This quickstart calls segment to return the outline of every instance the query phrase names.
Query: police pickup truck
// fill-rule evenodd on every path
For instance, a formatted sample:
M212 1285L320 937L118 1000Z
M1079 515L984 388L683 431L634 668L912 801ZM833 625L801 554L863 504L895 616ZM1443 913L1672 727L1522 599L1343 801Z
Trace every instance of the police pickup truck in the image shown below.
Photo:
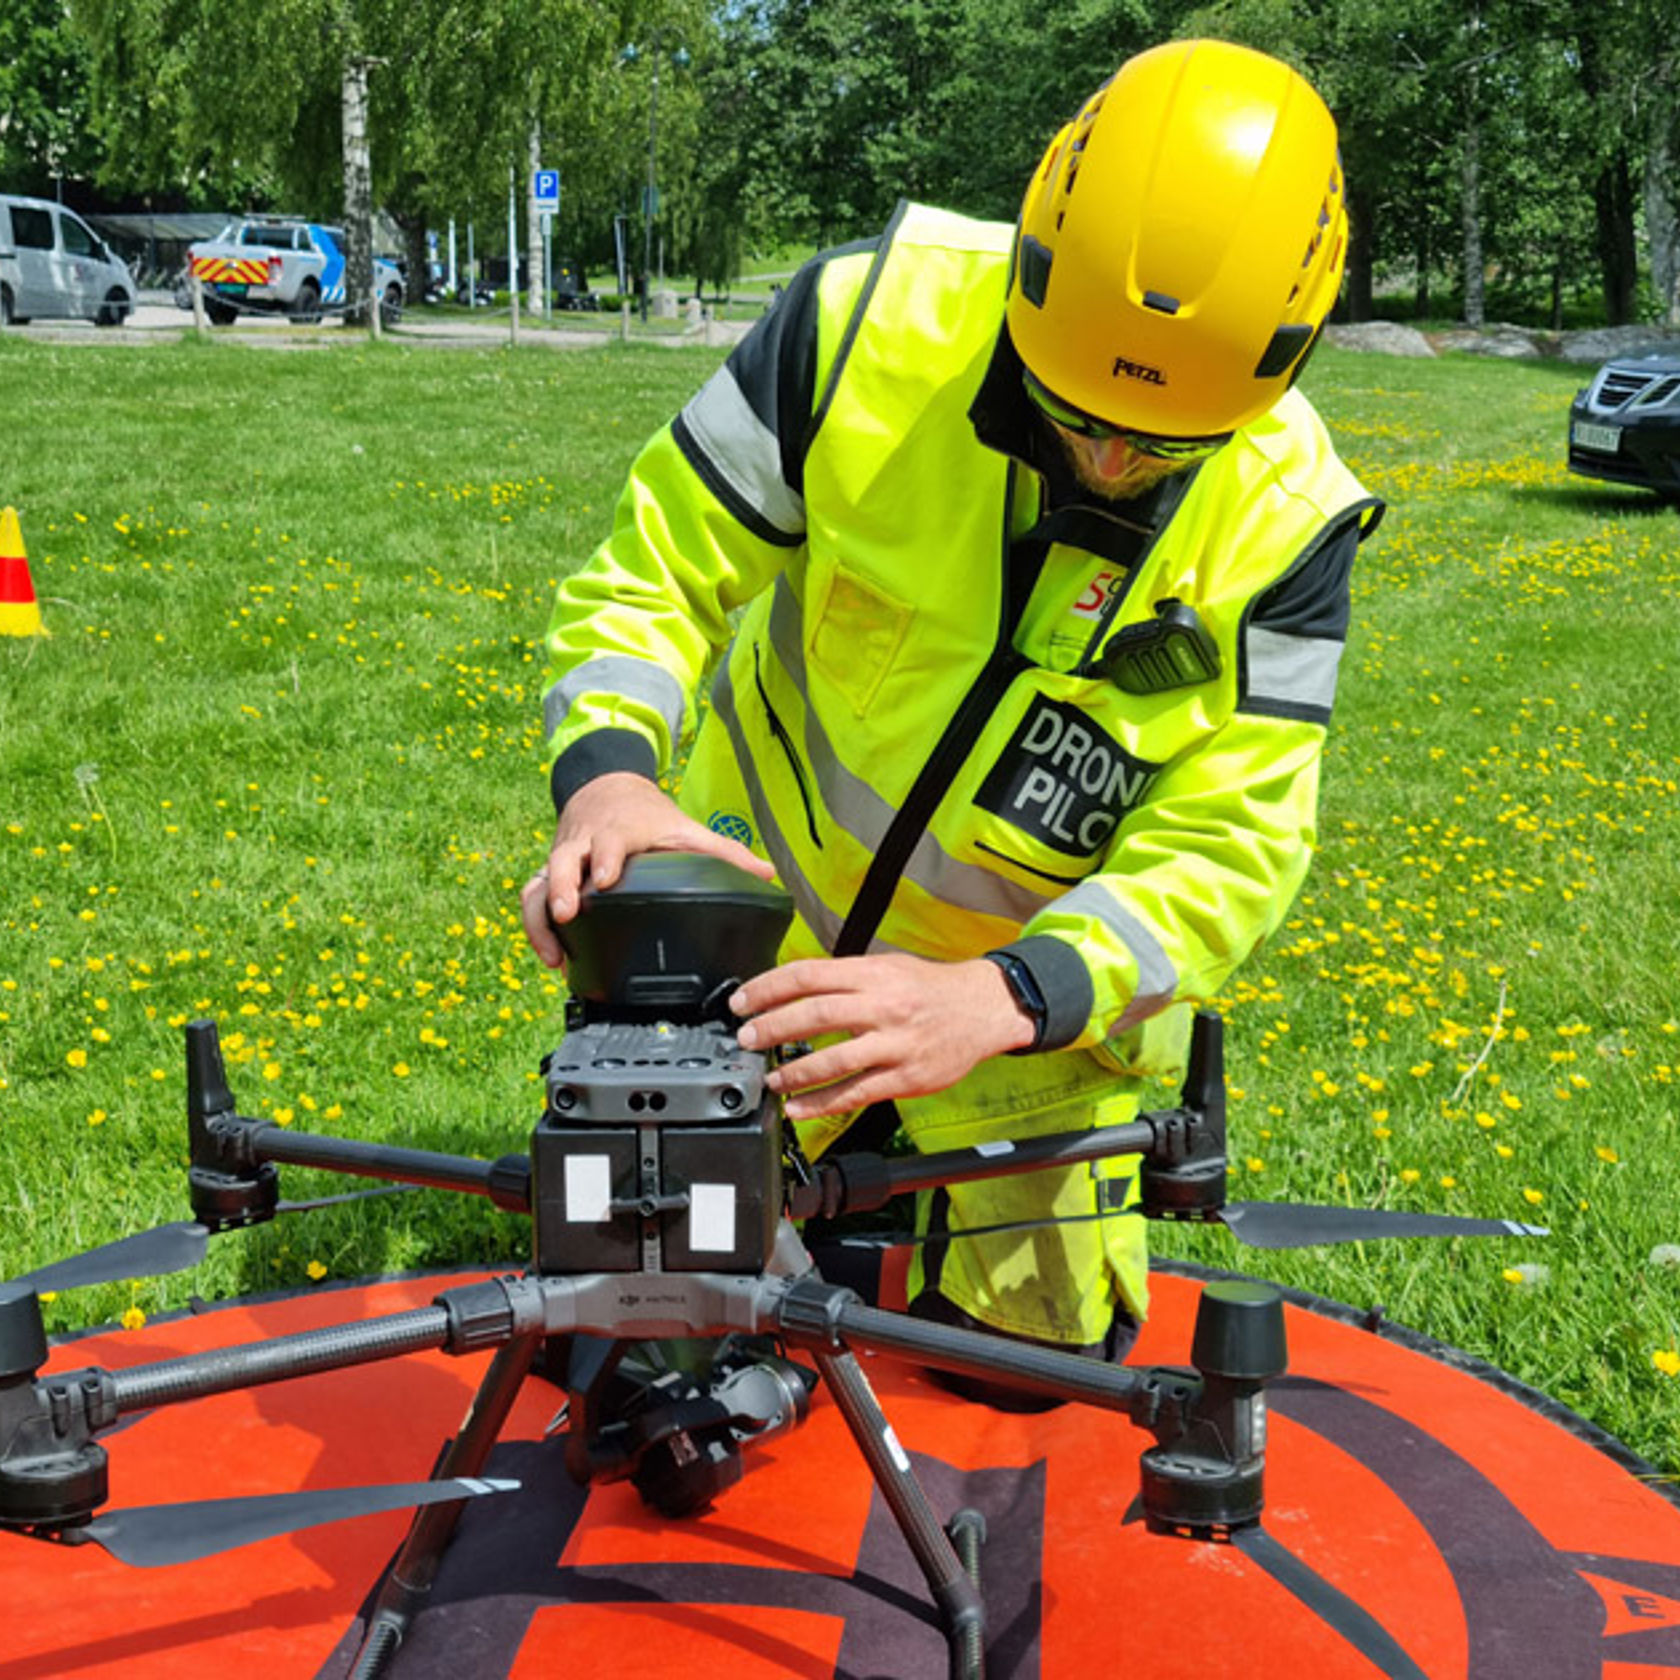
M345 238L341 229L289 219L257 218L232 225L214 240L195 244L189 250L189 273L202 284L206 312L213 324L230 324L243 312L287 314L299 322L317 323L325 312L341 309L347 304ZM375 257L374 282L383 324L392 324L401 313L404 283L400 271L389 261Z

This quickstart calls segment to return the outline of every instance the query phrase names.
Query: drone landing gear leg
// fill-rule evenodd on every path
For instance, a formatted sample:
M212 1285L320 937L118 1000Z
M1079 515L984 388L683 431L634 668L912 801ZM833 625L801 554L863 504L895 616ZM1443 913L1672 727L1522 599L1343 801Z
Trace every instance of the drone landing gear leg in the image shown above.
M420 1509L376 1599L365 1636L350 1673L350 1680L378 1680L429 1596L444 1551L453 1535L464 1501L449 1501ZM441 1458L433 1478L474 1477L484 1468L544 1336L539 1332L507 1342L494 1356L461 1428Z
M950 1644L952 1680L984 1680L984 1614L977 1581L977 1557L967 1567L942 1528L855 1355L847 1351L811 1348L819 1374L834 1398L922 1572L940 1612ZM959 1513L952 1526L964 1525L964 1537L972 1537L973 1513ZM976 1546L965 1544L965 1551L973 1553Z

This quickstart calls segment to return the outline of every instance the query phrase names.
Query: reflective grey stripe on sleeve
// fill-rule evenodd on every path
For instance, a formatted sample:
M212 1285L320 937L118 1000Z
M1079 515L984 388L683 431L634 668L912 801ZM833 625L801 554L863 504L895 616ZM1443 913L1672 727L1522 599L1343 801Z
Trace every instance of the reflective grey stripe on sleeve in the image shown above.
M1137 980L1133 996L1111 1033L1120 1033L1161 1011L1174 1000L1179 976L1153 933L1098 881L1087 881L1055 901L1054 910L1088 917L1100 922L1121 939L1136 964Z
M1328 724L1335 695L1339 663L1344 643L1337 639L1292 635L1250 624L1244 634L1245 691L1239 710Z
M802 920L812 929L826 951L834 949L843 921L825 905L797 865L772 808L743 735L727 658L720 667L712 689L713 710L728 732L760 836L783 886L787 889Z
M688 442L734 498L732 510L747 513L782 541L796 543L803 538L805 523L804 499L787 485L782 476L780 445L775 435L755 413L727 364L710 378L682 410L681 421Z
M587 694L612 694L659 712L673 747L681 738L686 698L680 681L654 661L616 654L590 658L552 686L544 696L544 740L551 739L579 698Z
M831 820L871 855L879 848L897 812L874 788L842 763L809 702L798 602L784 574L776 580L770 620L770 641L774 654L799 692L804 712L804 745L806 758L814 774L824 808ZM986 867L964 863L950 855L932 834L924 831L904 866L903 877L939 900L964 910L1023 924L1064 890L1058 885L1040 889L1020 884Z

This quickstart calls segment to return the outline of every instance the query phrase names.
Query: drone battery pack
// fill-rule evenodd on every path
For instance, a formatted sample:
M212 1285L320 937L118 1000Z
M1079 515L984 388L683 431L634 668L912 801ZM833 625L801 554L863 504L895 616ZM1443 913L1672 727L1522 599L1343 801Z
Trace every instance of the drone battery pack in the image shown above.
M655 1025L588 1025L570 1033L547 1061L548 1106L531 1142L536 1269L546 1276L645 1271L759 1273L770 1260L783 1206L779 1113L763 1084L764 1058L742 1051L724 1027Z

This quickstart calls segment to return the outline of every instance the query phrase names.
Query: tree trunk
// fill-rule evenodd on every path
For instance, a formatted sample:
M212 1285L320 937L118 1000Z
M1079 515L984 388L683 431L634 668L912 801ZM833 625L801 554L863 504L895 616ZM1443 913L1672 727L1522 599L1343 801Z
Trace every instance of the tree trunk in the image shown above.
M1374 270L1376 251L1376 235L1373 197L1368 190L1348 186L1347 200L1350 245L1345 299L1346 319L1355 322L1371 321L1374 311Z
M1653 287L1664 326L1680 327L1680 217L1676 213L1677 196L1680 192L1680 173L1673 142L1675 111L1670 99L1657 99L1652 110L1644 174L1645 223L1650 250Z
M1484 265L1480 208L1479 123L1473 111L1468 116L1464 133L1461 177L1462 195L1462 254L1464 287L1463 318L1467 326L1480 327L1485 323Z
M541 166L542 136L539 124L533 122L529 134L529 197L527 209L526 252L528 282L527 287L527 303L533 318L543 313L545 285L543 222L545 212L539 210L534 200L535 176Z
M1598 174L1593 187L1603 292L1607 318L1609 325L1629 325L1635 318L1637 290L1637 257L1634 224L1634 191L1626 151L1618 151Z
M369 307L374 298L372 175L367 129L369 60L353 54L346 57L342 86L343 135L342 140L345 200L347 323L366 326L372 316Z
M1466 70L1463 143L1461 158L1461 211L1463 286L1463 319L1468 326L1481 327L1485 320L1484 293L1485 278L1480 201L1480 79L1477 57L1483 25L1480 3L1472 3L1468 25L1470 56Z
M431 250L427 236L426 218L423 212L396 208L387 200L386 211L396 223L402 235L406 272L405 304L417 304L425 302L431 279Z

